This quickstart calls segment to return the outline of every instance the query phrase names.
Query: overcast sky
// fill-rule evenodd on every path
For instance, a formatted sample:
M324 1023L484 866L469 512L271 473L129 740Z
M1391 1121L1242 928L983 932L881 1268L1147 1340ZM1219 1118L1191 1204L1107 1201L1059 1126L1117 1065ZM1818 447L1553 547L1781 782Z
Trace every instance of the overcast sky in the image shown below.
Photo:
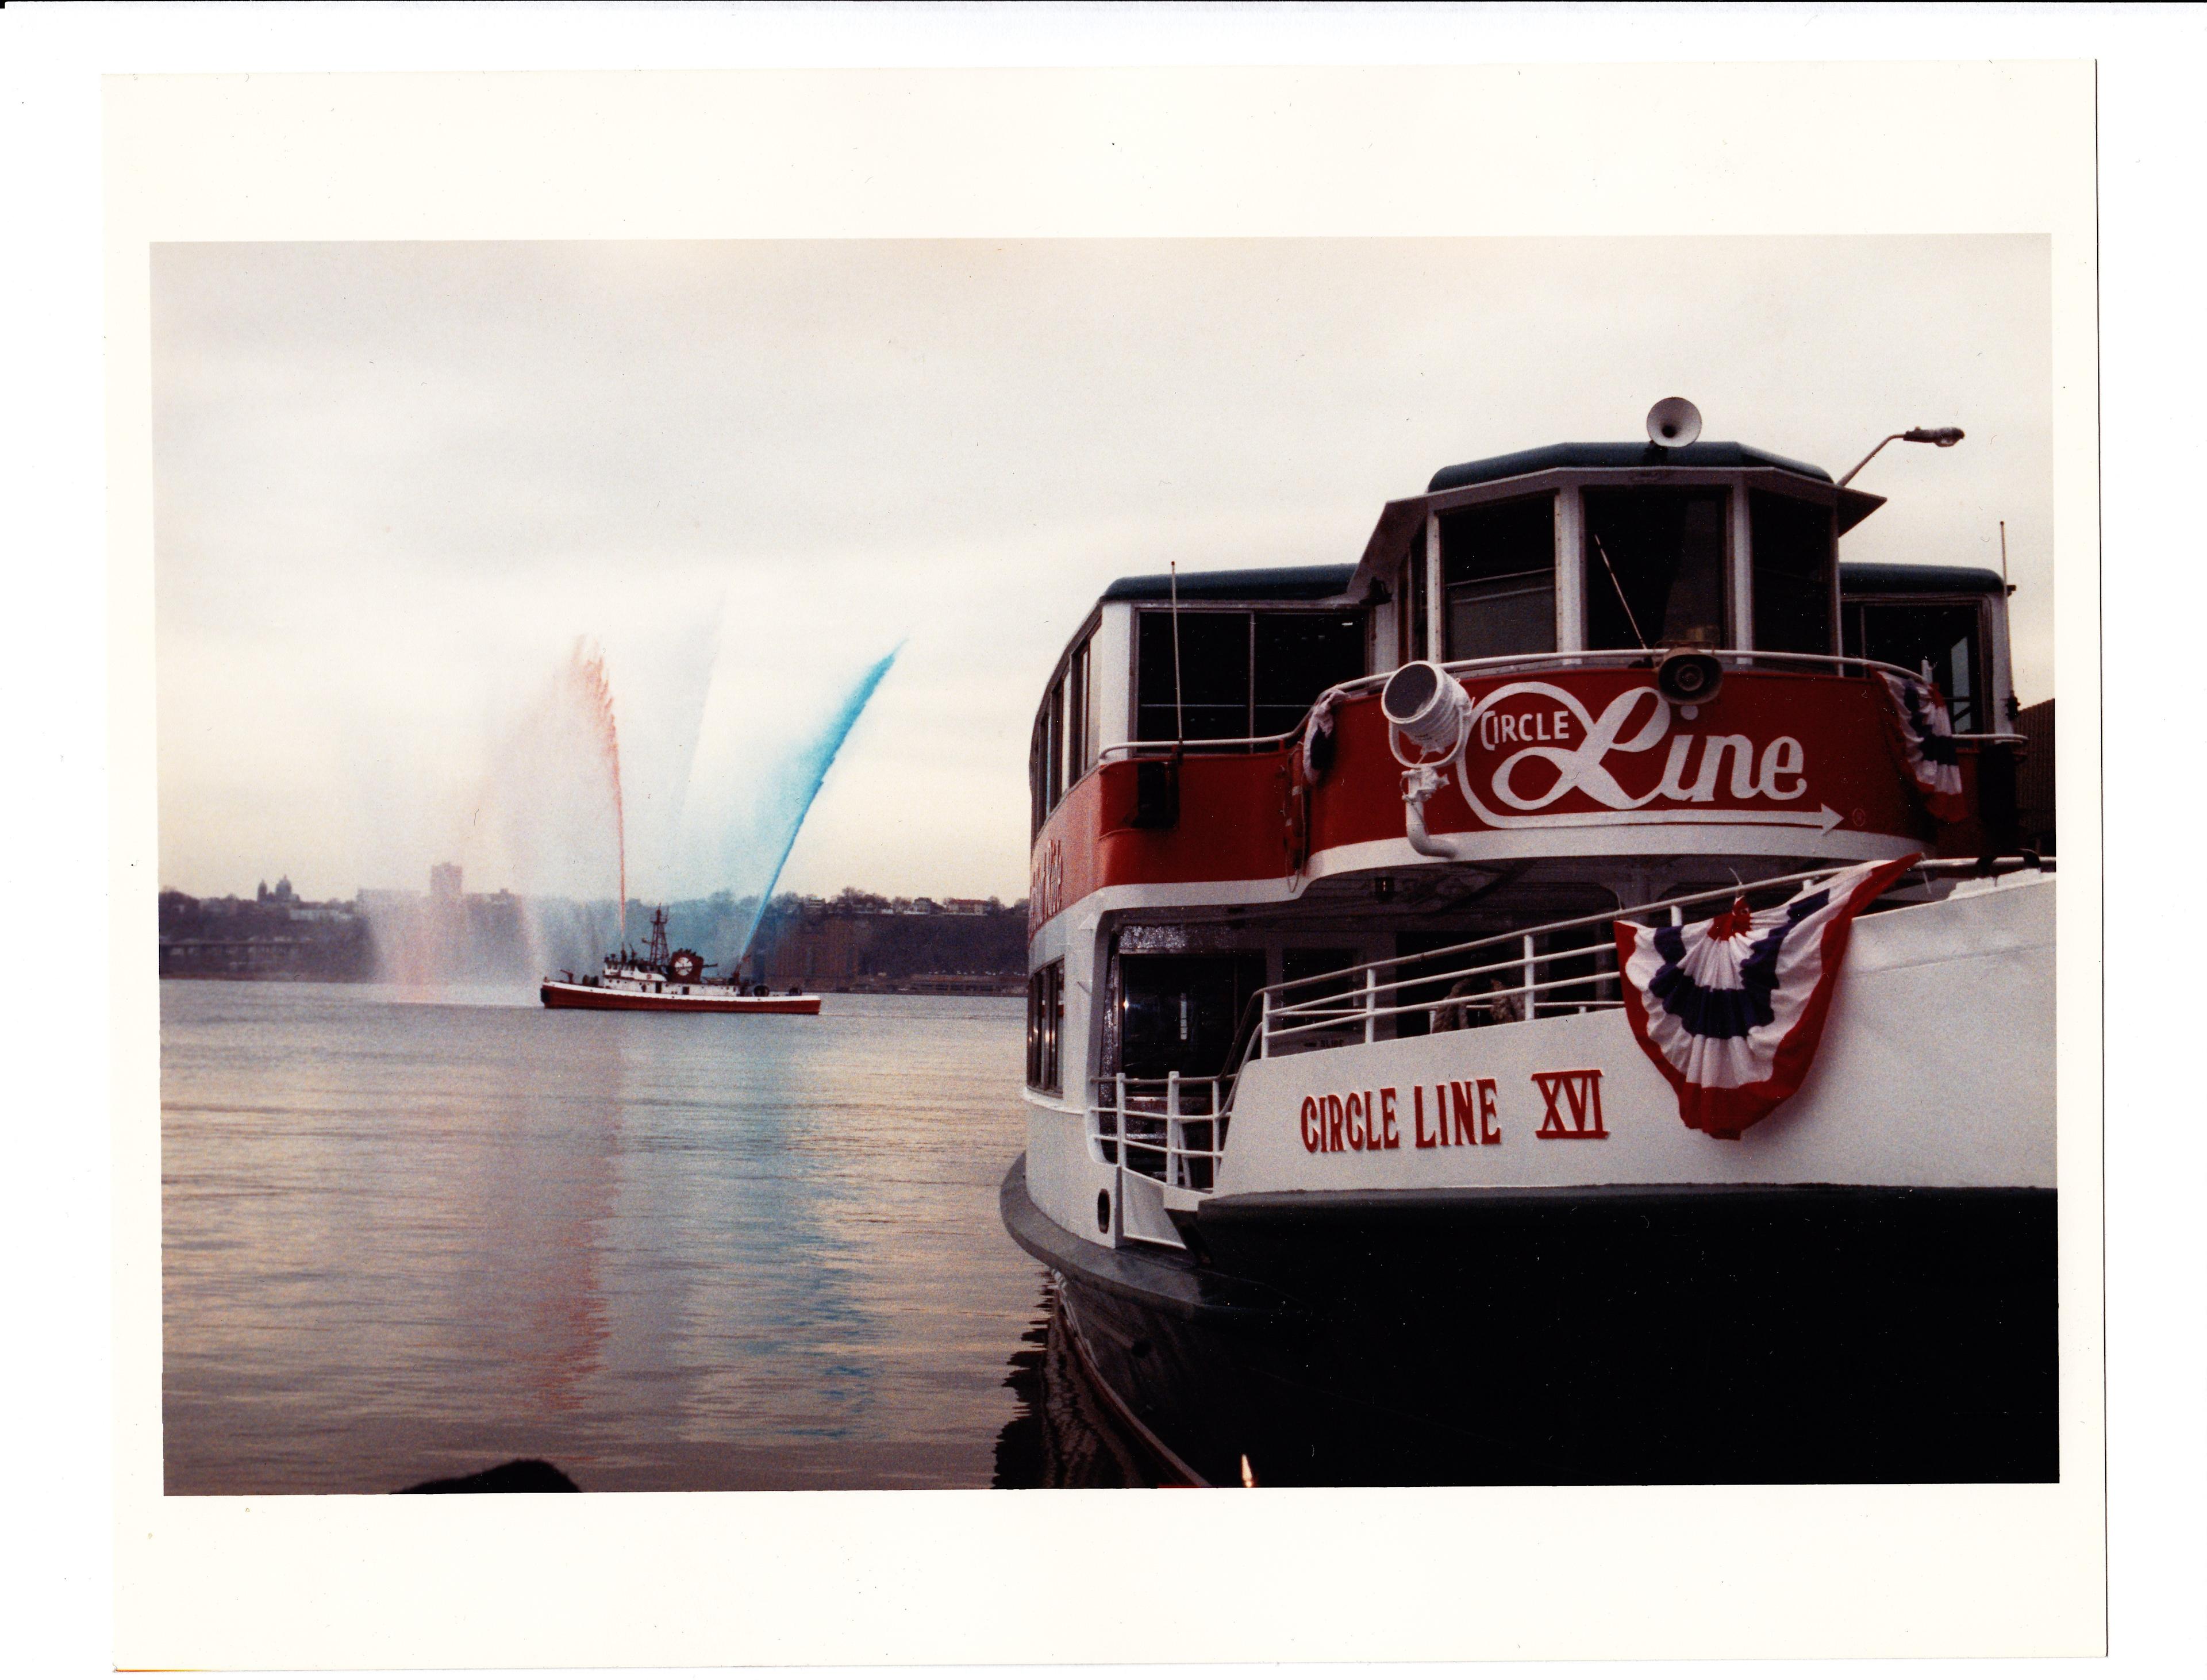
M1843 472L1884 433L1917 424L1964 427L1957 449L1891 445L1857 482L1893 501L1845 541L1845 559L1991 565L2007 521L2019 693L2027 704L2052 691L2049 282L2046 241L2017 238L209 245L155 247L153 286L162 882L200 894L246 890L283 870L310 897L422 883L432 862L459 858L473 889L507 885L470 827L517 719L582 636L601 644L621 729L633 892L648 899L712 889L674 834L679 808L728 821L884 653L903 650L829 776L782 882L787 890L1022 896L1026 889L1026 738L1041 684L1070 631L1111 577L1164 568L1354 561L1385 499L1419 491L1439 465L1563 439L1639 439L1650 403L1678 393L1702 407L1707 431Z

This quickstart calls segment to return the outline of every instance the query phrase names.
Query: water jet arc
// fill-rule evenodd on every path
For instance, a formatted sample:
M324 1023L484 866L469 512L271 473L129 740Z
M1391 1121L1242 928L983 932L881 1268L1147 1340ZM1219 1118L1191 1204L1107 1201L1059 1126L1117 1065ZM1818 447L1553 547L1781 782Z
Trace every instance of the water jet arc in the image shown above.
M751 947L794 842L840 748L900 653L902 643L868 669L841 702L809 750L809 759L798 760L800 793L781 839L772 870L765 880L739 948L737 963L739 969L749 958Z

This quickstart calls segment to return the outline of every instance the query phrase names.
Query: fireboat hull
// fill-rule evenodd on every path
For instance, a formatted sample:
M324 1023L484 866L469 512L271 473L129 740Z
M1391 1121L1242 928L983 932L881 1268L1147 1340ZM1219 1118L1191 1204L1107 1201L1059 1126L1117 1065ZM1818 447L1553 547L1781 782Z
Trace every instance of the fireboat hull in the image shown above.
M816 995L769 996L655 993L546 981L540 987L540 1001L547 1008L696 1014L818 1015L822 998Z
M1186 1225L1191 1252L1089 1244L1067 1235L1028 1199L1023 1157L1000 1193L1006 1228L1058 1276L1080 1356L1117 1410L1193 1481L1334 1486L2024 1481L2058 1480L2055 1192L1782 1186L1378 1195L1343 1200L1276 1196L1213 1198Z

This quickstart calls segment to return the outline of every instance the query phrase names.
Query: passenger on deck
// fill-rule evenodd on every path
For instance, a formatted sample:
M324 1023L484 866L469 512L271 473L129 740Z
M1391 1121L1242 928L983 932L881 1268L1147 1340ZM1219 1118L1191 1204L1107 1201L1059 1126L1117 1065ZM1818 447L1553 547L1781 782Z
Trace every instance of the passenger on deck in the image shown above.
M1519 995L1503 991L1499 976L1467 976L1452 985L1444 1003L1431 1012L1429 1031L1438 1032L1516 1021L1524 1019L1524 998Z

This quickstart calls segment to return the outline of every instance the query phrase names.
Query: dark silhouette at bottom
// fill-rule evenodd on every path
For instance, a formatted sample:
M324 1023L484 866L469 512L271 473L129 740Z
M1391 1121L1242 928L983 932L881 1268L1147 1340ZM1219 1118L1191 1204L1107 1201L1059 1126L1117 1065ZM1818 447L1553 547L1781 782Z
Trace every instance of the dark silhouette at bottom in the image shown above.
M486 1493L573 1493L580 1491L577 1485L553 1464L540 1459L517 1459L470 1475L433 1480L401 1490L408 1494Z

